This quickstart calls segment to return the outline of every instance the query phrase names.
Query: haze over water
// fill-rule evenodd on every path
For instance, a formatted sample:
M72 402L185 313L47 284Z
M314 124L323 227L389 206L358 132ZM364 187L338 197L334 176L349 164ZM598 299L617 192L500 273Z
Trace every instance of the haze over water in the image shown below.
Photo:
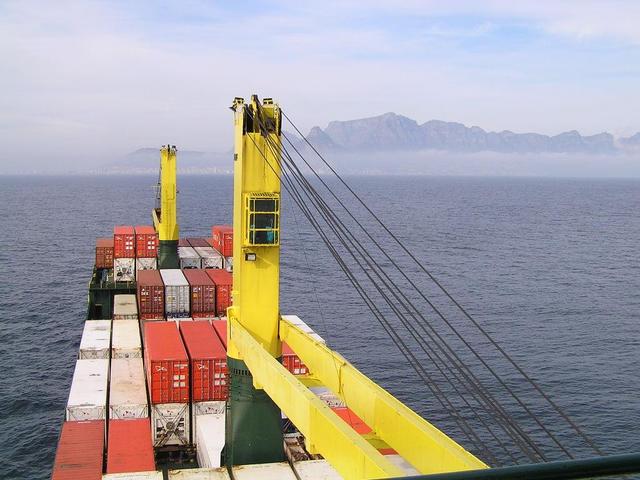
M392 229L515 358L607 453L640 452L640 398L637 393L640 366L638 245L640 238L640 180L618 180L419 177L352 177L348 179ZM0 356L3 374L0 378L2 428L0 432L1 479L46 479L50 473L86 312L87 287L93 265L95 237L110 236L114 224L148 224L156 177L106 177L0 177L0 211L3 221L0 233ZM296 313L316 329L334 348L446 432L456 433L455 427L437 406L357 296L301 215L284 206L281 299L283 313ZM207 236L211 225L231 221L232 177L179 177L179 220L182 236ZM397 251L399 264L408 265L405 257ZM388 238L378 239L392 249Z

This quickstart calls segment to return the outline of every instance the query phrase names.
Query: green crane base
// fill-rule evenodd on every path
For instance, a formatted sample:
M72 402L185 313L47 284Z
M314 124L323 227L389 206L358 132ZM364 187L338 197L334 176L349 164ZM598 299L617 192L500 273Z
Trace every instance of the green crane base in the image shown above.
M179 264L178 251L178 240L160 240L159 244L158 259L158 269L175 269L180 268Z
M281 411L265 392L254 388L252 375L243 361L227 357L227 363L230 382L229 395L229 406L226 419L226 465L241 465L263 463L280 462L285 460L282 429Z

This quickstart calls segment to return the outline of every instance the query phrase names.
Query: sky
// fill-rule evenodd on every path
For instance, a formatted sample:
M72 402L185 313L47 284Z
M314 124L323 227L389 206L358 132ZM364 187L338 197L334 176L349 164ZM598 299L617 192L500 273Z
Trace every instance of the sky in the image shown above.
M0 172L63 171L95 166L137 149L171 143L188 150L225 151L232 147L232 116L228 108L235 96L273 97L303 130L332 121L367 117L392 111L422 122L435 118L489 129L554 134L575 129L586 135L606 131L622 137L640 131L640 1L614 1L476 1L382 0L223 2L190 0L178 1L0 1L0 142Z

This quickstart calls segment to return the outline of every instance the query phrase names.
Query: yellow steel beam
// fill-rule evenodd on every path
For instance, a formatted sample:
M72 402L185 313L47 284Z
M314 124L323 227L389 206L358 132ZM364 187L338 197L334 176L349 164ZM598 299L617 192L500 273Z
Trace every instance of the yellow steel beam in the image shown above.
M161 204L160 216L158 219L158 226L157 230L160 241L176 241L179 237L179 227L177 221L177 193L176 178L177 174L176 155L176 150L175 146L166 145L161 148L160 196ZM153 220L155 221L157 217L157 213Z
M364 375L339 354L331 350L324 344L316 340L288 321L280 319L280 339L288 344L302 360L316 378L343 400L349 408L365 422L373 431L374 435L395 450L418 470L422 473L439 473L487 468L487 465L410 409Z
M404 476L403 471L392 463L352 429L325 404L289 372L234 318L229 318L230 326L229 332L243 360L253 375L255 387L263 389L305 436L310 451L321 453L334 468L346 479L362 479Z

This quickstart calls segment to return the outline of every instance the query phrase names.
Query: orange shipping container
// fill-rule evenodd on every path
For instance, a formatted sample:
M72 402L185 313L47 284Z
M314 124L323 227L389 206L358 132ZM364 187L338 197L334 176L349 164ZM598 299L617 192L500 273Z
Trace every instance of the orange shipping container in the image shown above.
M136 246L136 258L152 258L157 257L158 242L158 238L157 234L152 226L135 226Z
M152 443L150 421L148 417L139 419L113 419L109 421L107 459L107 473L121 473L151 471L155 470L154 452Z
M135 232L133 226L116 226L114 229L114 258L135 258Z
M93 420L91 421L70 421L64 422L58 443L51 480L102 480L104 439L104 420Z
M144 322L143 326L144 332L144 362L147 374L147 379L150 398L152 404L172 403L189 403L189 360L181 337L176 322Z
M98 238L96 242L96 251L95 264L96 268L108 269L113 268L114 248L114 237L110 238Z
M212 231L213 247L221 253L224 257L228 257L233 255L233 230L232 226L228 225L217 225L212 227Z
M232 305L232 291L233 275L225 270L215 269L206 269L205 271L215 285L216 289L216 312L217 316L222 316L226 315L226 309Z

